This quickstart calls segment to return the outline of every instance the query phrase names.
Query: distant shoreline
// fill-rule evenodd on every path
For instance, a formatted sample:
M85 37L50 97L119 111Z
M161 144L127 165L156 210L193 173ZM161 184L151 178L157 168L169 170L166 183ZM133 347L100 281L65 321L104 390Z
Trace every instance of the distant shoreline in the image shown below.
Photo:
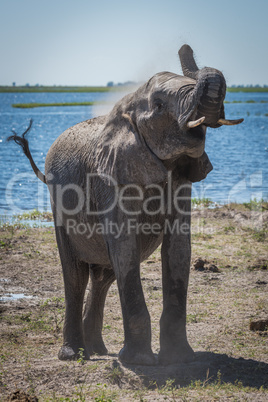
M57 93L73 93L77 92L84 93L109 92L123 91L128 90L134 87L125 86L120 86L109 87L105 86L87 86L83 87L77 86L0 86L0 93Z
M104 104L100 102L62 102L60 103L18 103L12 104L13 109L14 108L29 108L46 107L50 107L77 106L92 106L98 104ZM246 103L250 104L255 103L268 103L268 101L266 100L262 100L259 102L252 100L249 100L245 101L224 101L224 103L232 104L236 103ZM268 114L264 114L267 116Z
M67 93L78 92L82 93L105 92L113 92L120 91L133 90L134 87L122 85L123 86L115 86L111 87L103 86L0 86L0 93L42 93L46 92L51 93ZM263 93L268 92L268 87L228 87L227 90L229 92L237 92L254 93L258 92Z
M15 108L28 108L47 107L53 107L72 106L92 106L98 103L99 102L67 102L63 103L22 103L12 104L12 107Z

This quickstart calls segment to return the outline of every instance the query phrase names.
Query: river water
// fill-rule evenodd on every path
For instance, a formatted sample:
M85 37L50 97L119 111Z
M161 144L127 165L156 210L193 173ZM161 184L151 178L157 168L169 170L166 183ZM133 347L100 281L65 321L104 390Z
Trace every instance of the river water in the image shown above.
M49 195L46 186L36 178L30 166L28 159L24 156L20 147L13 143L7 143L6 138L12 134L10 130L15 130L19 135L24 132L32 117L33 125L29 135L31 152L36 163L40 170L44 171L45 158L48 150L56 138L67 128L79 122L105 113L107 106L46 107L30 109L18 109L10 106L14 103L28 103L32 102L43 103L75 102L96 101L101 102L114 101L113 97L123 96L104 93L0 93L0 166L1 170L0 181L0 215L11 215L35 209L43 211L50 211ZM206 149L214 168L205 180L193 185L193 198L209 198L213 201L222 204L230 202L247 202L253 199L268 199L268 115L268 93L227 93L226 100L230 102L239 101L244 103L229 103L225 104L226 117L232 119L244 117L245 121L241 125L230 127L222 127L216 130L208 129L207 136ZM255 103L245 103L252 99Z

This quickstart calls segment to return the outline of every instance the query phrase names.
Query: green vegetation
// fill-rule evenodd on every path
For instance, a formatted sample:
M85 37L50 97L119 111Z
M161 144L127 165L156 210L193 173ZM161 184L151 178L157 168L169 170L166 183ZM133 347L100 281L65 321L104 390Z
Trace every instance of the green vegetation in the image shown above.
M237 103L235 104L248 103L268 103L268 101L264 100L258 101L260 102L252 100L240 101L235 100L233 101L224 101L224 103L228 104L232 103L230 104L234 104Z
M213 379L209 376L210 374L208 369L205 380L192 380L190 384L184 387L177 387L175 379L168 379L165 384L159 387L156 383L152 383L151 388L154 384L157 390L159 395L165 395L165 399L175 401L180 399L176 398L183 398L179 400L200 400L204 398L206 400L220 400L223 395L227 395L232 398L236 393L240 391L244 397L248 393L255 392L259 394L264 396L265 392L263 388L252 387L248 386L244 386L242 382L238 380L233 383L227 382L222 381L222 374L219 369L217 373L217 378ZM210 395L211 399L207 397ZM235 401L239 399L234 398Z
M36 93L47 92L56 93L71 92L69 93L76 92L90 93L95 92L106 92L123 91L127 89L131 88L131 86L121 85L119 86L110 86L112 87L104 86L0 86L0 92L12 93L27 92ZM263 93L268 92L268 87L260 87L228 87L227 90L229 92L247 92L251 93L256 92L261 92Z
M28 212L24 212L23 214L14 215L14 217L15 219L20 221L23 220L42 220L51 221L53 220L53 216L51 212L42 212L35 209L33 210Z
M17 108L28 108L45 107L64 106L91 106L95 104L95 102L66 102L64 103L22 103L12 104L12 107Z
M258 87L254 86L256 87L229 87L227 88L227 92L244 92L248 93L259 92L268 92L268 87Z
M105 86L48 86L0 86L0 93L87 93L104 92L102 93L109 92L114 92L130 90L133 88L133 85L120 85L111 87Z
M40 304L40 308L36 311L32 311L19 314L12 314L7 321L9 325L18 325L19 329L15 332L17 336L21 336L25 333L32 331L36 333L43 332L48 332L52 334L57 340L62 329L63 325L64 313L65 309L64 304L64 297L53 297L46 300Z
M27 108L46 107L52 107L73 106L91 106L98 103L99 102L64 102L62 103L18 103L12 104L13 109L14 108ZM268 101L264 100L262 100L259 102L252 100L243 101L239 101L233 100L235 101L224 101L224 103L229 104L242 104L246 103L250 104L255 103L268 103ZM267 116L267 114L264 115Z
M16 230L28 229L26 228L34 227L36 228L44 226L44 222L53 222L53 216L51 212L41 212L35 209L33 210L22 214L14 215L12 217L5 215L0 215L0 230L7 232L13 232L13 235ZM0 247L4 245L0 242ZM37 221L35 223L29 221ZM50 224L53 226L53 223Z
M110 92L116 90L114 87L94 86L88 86L83 87L75 86L13 86L0 86L0 94L1 92L8 93L19 93L23 92L28 93L42 93L46 92L57 93L63 93L82 92L86 93L99 92Z
M197 207L207 207L215 203L212 202L214 201L212 201L208 198L192 198L191 203L192 201L192 206Z
M248 209L254 211L263 211L268 210L268 201L266 201L263 199L259 200L259 201L255 198L248 203L246 202L242 204Z

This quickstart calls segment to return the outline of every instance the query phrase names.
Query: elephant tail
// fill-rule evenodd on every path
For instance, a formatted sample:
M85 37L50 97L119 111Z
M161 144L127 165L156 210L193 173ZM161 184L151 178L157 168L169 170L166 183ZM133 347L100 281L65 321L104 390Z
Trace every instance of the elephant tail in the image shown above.
M32 124L32 118L28 127L22 135L23 136L18 136L14 130L11 131L15 134L7 138L7 141L15 141L15 143L21 146L24 153L26 155L30 162L33 170L36 175L42 182L46 184L46 178L44 174L40 171L33 160L31 153L29 149L29 145L28 141L25 137L31 128Z

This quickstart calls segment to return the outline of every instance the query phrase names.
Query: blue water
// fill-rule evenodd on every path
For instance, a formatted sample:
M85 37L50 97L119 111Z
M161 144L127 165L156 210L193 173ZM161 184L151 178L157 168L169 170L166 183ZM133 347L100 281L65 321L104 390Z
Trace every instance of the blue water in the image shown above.
M30 109L16 109L11 107L12 103L51 102L107 101L107 94L99 93L28 93L6 94L0 93L0 165L1 169L0 182L0 214L10 215L33 209L50 210L49 194L45 185L36 178L27 159L17 145L5 141L13 129L20 135L27 127L31 118L33 118L33 125L29 135L31 152L38 167L43 171L47 152L53 142L64 130L73 125L84 120L89 119L105 110L90 106L77 107L49 107ZM268 93L227 93L226 100L246 101L251 99L258 103L225 104L226 117L233 119L243 117L246 121L239 126L223 127L217 130L209 129L207 136L206 150L214 167L213 170L203 182L193 184L193 197L201 198L205 197L219 203L226 203L231 201L242 202L247 202L251 199L268 199L268 117L264 115L268 112L268 103L259 103L263 101L268 101Z

